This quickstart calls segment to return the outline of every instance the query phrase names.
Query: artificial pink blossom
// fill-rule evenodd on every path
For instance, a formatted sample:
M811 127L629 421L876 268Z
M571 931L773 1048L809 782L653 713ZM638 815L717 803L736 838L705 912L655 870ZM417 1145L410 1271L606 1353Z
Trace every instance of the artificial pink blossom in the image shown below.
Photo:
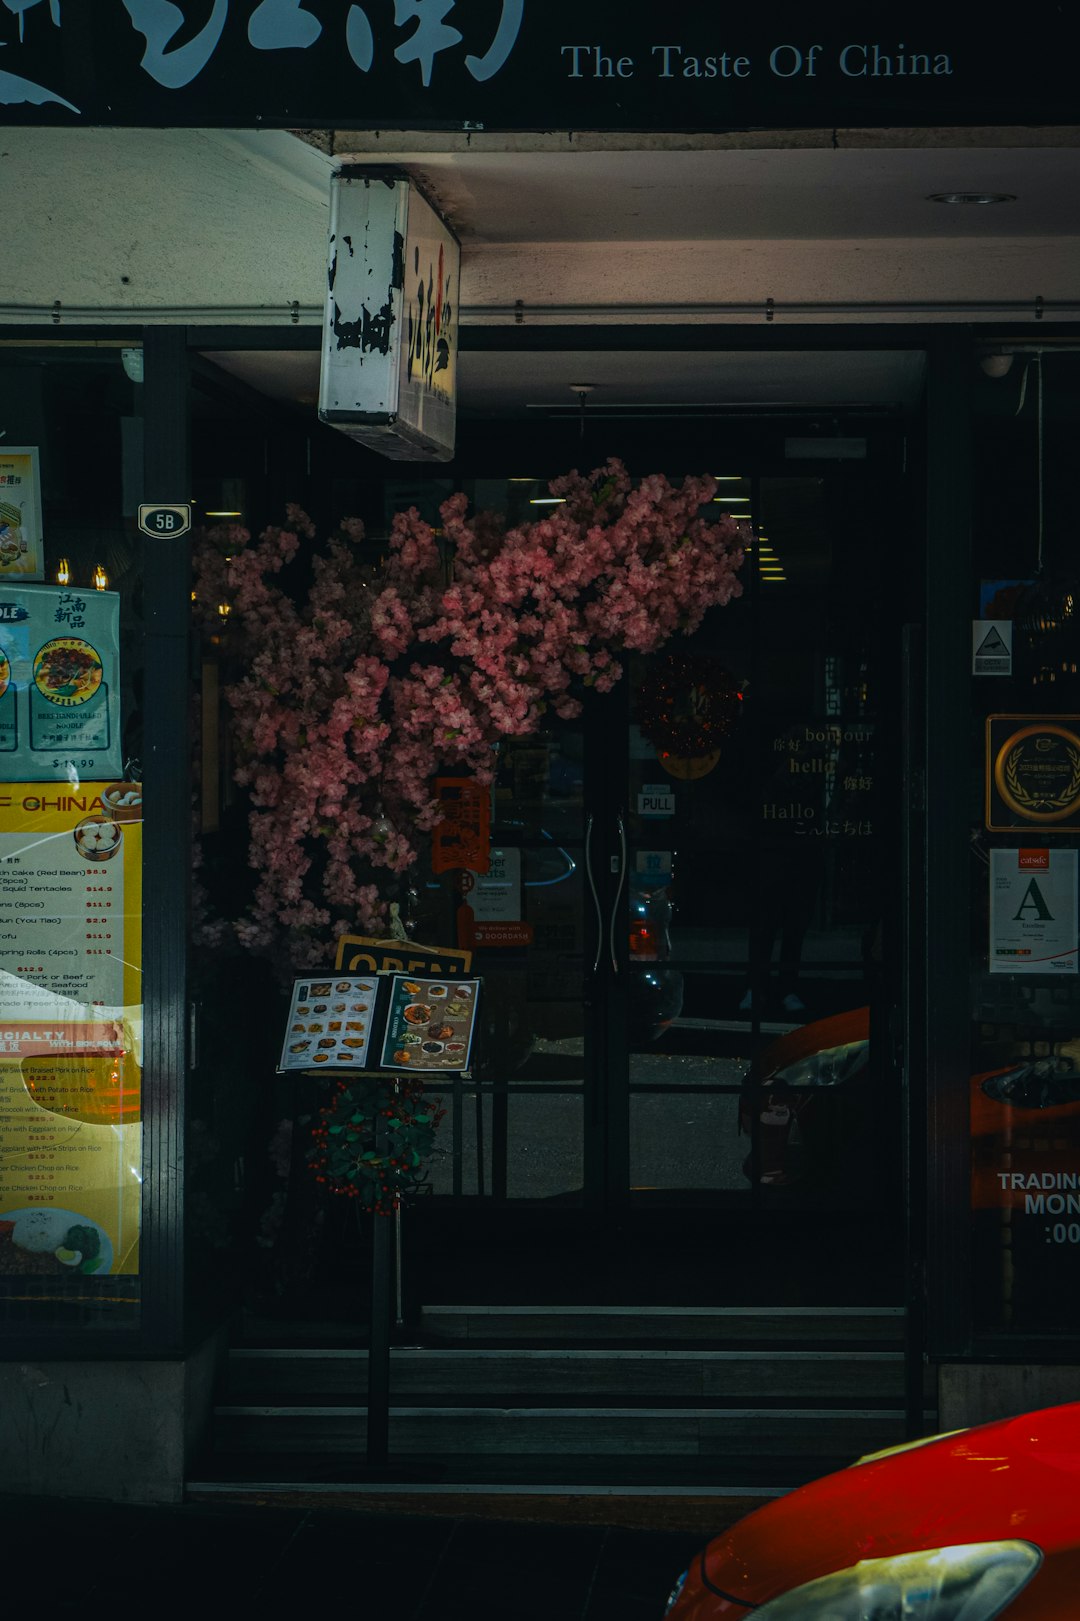
M567 720L579 714L585 688L606 692L620 679L626 652L653 652L675 635L695 631L709 607L738 596L743 539L730 517L711 518L714 479L688 477L678 487L656 474L634 483L621 463L614 461L586 477L574 471L550 485L565 501L538 520L507 529L490 513L469 518L463 493L442 504L442 543L414 509L395 516L387 556L376 578L356 550L364 529L355 519L310 560L311 584L301 602L282 583L299 551L309 552L315 529L300 508L288 508L286 529L268 528L255 542L238 526L205 532L195 557L195 613L240 672L228 687L238 782L251 796L249 863L258 875L254 901L233 932L247 950L275 950L282 940L298 968L324 965L331 941L350 929L381 930L398 884L421 857L439 814L433 780L442 773L493 780L498 742L536 733L550 711ZM224 633L220 603L230 605Z

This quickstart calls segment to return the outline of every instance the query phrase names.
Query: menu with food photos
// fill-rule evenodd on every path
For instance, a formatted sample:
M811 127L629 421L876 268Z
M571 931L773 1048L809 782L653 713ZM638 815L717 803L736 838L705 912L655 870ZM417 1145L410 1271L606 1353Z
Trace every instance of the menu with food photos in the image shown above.
M364 1069L368 1062L372 1028L379 988L375 976L353 977L338 976L317 978L309 976L294 981L285 1037L278 1072L305 1071L320 1068L343 1071Z
M396 974L391 978L389 1004L382 1048L381 1067L394 1070L456 1072L468 1068L475 1025L480 983L479 979L417 979Z
M469 1067L481 980L454 976L419 979L410 975L382 973L358 977L341 975L305 976L294 983L278 1072L354 1072L372 1069L453 1073Z

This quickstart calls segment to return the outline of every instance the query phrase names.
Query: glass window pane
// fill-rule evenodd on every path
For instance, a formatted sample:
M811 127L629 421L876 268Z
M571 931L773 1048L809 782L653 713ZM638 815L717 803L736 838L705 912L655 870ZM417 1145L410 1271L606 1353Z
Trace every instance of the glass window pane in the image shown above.
M141 595L142 547L135 520L141 493L142 423L133 352L69 346L42 351L0 347L0 382L7 431L0 451L0 1321L26 1330L130 1328L139 1322L139 1243L142 1173L142 802L140 757L143 678Z
M972 897L971 970L973 1021L969 1073L956 1076L971 1132L971 1238L974 1322L983 1334L1075 1335L1080 1319L1080 1006L1076 918L1080 823L1076 762L1080 759L1080 638L1075 608L1080 582L1075 560L1075 441L1080 422L1080 355L1021 351L993 378L973 365L975 474L973 480L975 568L970 601L971 618L982 621L972 691L970 800Z
M492 1098L464 1085L458 1098L447 1088L441 1095L446 1115L439 1129L436 1152L432 1159L429 1180L430 1191L435 1195L469 1197L487 1196L491 1194L492 1146Z

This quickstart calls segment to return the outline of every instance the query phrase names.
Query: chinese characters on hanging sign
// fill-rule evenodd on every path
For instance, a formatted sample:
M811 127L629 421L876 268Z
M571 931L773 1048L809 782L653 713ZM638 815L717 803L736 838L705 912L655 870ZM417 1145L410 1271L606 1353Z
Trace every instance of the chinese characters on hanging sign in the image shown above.
M436 795L439 801L440 819L432 832L432 870L436 874L460 868L486 874L490 863L490 791L476 780L464 778L437 778Z

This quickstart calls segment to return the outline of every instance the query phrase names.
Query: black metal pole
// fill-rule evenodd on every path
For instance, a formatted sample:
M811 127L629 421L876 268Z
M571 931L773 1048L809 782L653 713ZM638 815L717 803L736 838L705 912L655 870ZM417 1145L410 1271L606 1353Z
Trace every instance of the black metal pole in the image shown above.
M188 1060L187 928L189 899L191 823L189 725L190 703L190 537L144 539L145 686L142 761L145 806L143 883L145 1040L144 1119L148 1122L143 1169L143 1329L156 1351L182 1353L185 1337L184 1167L186 1087ZM143 336L144 501L187 502L190 494L188 359L184 327L150 327Z
M393 1215L375 1213L372 1218L372 1254L367 1406L367 1464L373 1468L385 1467L389 1457L390 1350L393 1312L392 1296L393 1286L392 1252L393 1232ZM376 1152L382 1159L387 1151L388 1135L385 1117L379 1116L376 1132Z

